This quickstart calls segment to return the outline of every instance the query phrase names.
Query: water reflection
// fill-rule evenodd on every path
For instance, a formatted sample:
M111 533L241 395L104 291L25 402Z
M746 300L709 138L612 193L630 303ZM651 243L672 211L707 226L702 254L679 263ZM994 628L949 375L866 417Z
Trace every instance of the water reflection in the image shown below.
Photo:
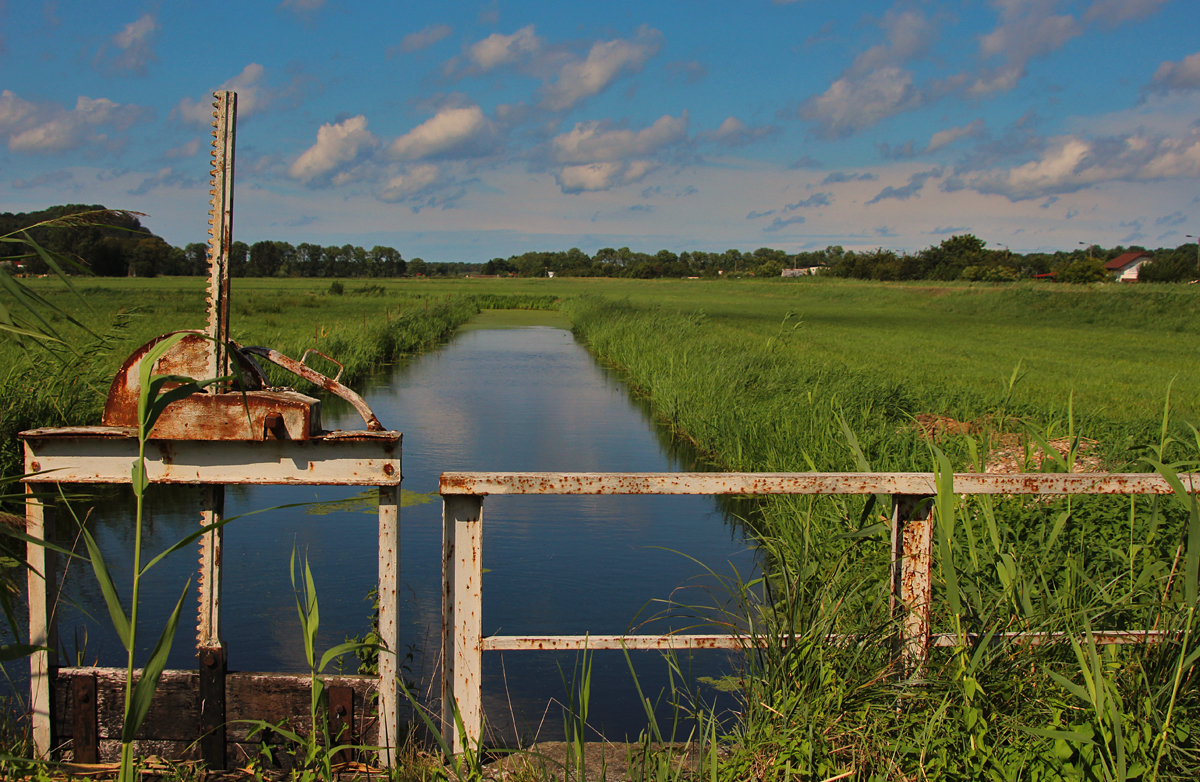
M404 489L418 493L436 492L438 475L445 470L544 471L660 471L696 469L698 458L653 425L648 413L612 372L601 369L564 328L463 331L439 352L419 357L368 383L364 395L385 425L403 432ZM484 633L533 635L659 632L689 624L678 618L643 624L671 598L703 601L699 562L725 572L732 560L743 574L754 564L737 526L729 524L711 497L491 497L484 504ZM370 605L365 599L376 577L376 518L373 511L337 511L316 515L296 508L258 513L232 523L226 533L223 635L235 670L299 671L304 663L287 566L293 547L310 559L321 598L321 645L329 646L368 629ZM412 652L407 675L427 689L437 667L440 624L441 505L435 494L431 501L402 509L402 645ZM563 700L575 654L526 653L485 654L484 685L488 721L506 738L562 733L559 712L544 712L549 699ZM593 724L612 738L636 734L646 724L622 652L597 652L592 690ZM65 590L81 607L63 607L63 637L72 640L72 625L87 629L87 663L123 664L121 647L107 627L103 602L85 569L72 565ZM192 529L200 517L195 490L155 486L146 547L155 553ZM128 493L113 490L96 505L96 534L114 570L128 574L132 534ZM297 502L322 502L358 494L354 488L230 487L226 503L230 514ZM148 627L159 628L195 568L196 555L182 552L152 575L145 613ZM634 652L642 685L653 694L666 685L666 668L657 653ZM191 601L169 666L193 667ZM729 668L723 651L689 655L681 664L709 676ZM328 428L360 428L357 413L335 402L324 404ZM151 646L158 629L144 632L145 646Z

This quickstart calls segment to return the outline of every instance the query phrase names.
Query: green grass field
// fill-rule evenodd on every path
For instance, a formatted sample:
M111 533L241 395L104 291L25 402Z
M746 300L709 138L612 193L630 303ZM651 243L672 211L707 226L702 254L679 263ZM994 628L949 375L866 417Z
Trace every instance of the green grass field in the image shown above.
M819 279L784 280L343 280L344 294L331 294L328 281L234 280L233 335L239 342L275 346L292 355L314 346L347 363L350 381L406 354L432 349L453 330L490 308L559 309L526 315L540 323L570 323L598 360L619 370L665 425L698 445L718 467L746 471L860 469L931 470L937 455L913 422L917 415L934 414L975 423L972 438L986 455L988 437L1018 432L1058 437L1069 429L1094 439L1107 468L1149 470L1144 458L1195 459L1200 448L1187 424L1200 421L1197 375L1189 350L1200 332L1200 292L1186 286L891 284ZM1200 770L1200 649L1193 626L1200 603L1200 509L1175 500L956 498L949 494L938 511L934 624L958 639L955 647L935 651L919 682L904 682L891 664L895 626L887 601L890 560L888 510L867 498L780 498L761 502L751 522L770 575L755 586L729 583L735 623L775 640L765 653L747 655L747 668L737 680L717 684L741 691L744 708L725 740L720 779L1031 779L1190 779ZM113 338L61 367L7 344L0 347L3 438L30 424L84 423L96 415L107 378L133 348L160 332L204 325L202 279L85 280L89 325ZM1167 631L1170 642L1155 646L1091 647L1089 630L1151 628ZM979 644L977 635L995 631L1062 632L1082 641L1027 647L1011 640ZM955 469L967 469L971 440L958 435L937 441ZM59 281L33 282L51 301L78 311ZM1162 415L1169 386L1171 446L1163 447ZM857 640L829 645L831 633Z

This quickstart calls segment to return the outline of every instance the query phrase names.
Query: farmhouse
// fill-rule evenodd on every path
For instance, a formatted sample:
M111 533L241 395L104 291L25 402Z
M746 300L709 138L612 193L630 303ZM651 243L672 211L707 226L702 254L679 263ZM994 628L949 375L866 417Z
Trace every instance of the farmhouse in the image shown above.
M1114 275L1115 279L1122 281L1137 281L1140 267L1144 264L1152 260L1152 254L1147 251L1135 251L1125 253L1106 263L1105 268Z

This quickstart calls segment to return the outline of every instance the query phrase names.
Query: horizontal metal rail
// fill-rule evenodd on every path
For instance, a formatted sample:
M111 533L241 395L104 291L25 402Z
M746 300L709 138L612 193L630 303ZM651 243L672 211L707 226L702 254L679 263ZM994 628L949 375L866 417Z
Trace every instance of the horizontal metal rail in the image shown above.
M883 494L892 495L892 609L900 620L899 663L902 670L919 671L932 647L952 647L959 643L959 636L931 631L933 498L937 491L934 473L575 473L443 472L439 481L443 504L443 649L442 710L444 733L456 753L478 740L482 730L481 676L483 651L638 649L742 649L772 642L762 637L731 634L722 635L482 636L482 524L485 495L783 495L850 495ZM1006 474L955 473L952 490L959 495L1162 495L1174 493L1171 484L1158 474L1056 473ZM1172 636L1155 631L1098 631L1091 635L1097 644L1156 643ZM1034 646L1068 638L1065 633L1007 632L992 634L993 642L1018 640ZM1187 490L1200 492L1200 473L1178 476ZM466 735L458 735L453 709L457 708ZM830 643L853 643L852 636L830 637ZM971 641L987 637L969 633Z
M643 494L670 495L738 495L807 494L837 495L878 494L931 495L937 493L934 473L583 473L443 472L440 479L440 494L479 496L517 494L576 495L620 495ZM1070 494L1172 494L1172 487L1161 475L1140 473L1001 474L955 473L954 489L957 494L1059 495ZM1181 474L1184 485L1200 492L1200 474Z

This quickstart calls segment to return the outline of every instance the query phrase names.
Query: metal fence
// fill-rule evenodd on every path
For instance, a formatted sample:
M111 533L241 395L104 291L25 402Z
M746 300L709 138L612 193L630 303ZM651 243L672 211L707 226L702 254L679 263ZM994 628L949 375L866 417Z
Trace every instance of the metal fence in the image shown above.
M586 473L444 472L439 482L443 503L443 631L442 716L445 739L456 753L480 740L483 724L481 689L482 653L500 650L659 649L740 649L748 640L736 635L482 636L482 530L484 497L491 495L776 495L889 495L893 498L891 591L893 609L900 621L899 663L910 670L923 664L933 646L953 646L955 637L931 632L934 497L938 494L933 473ZM961 495L1126 495L1174 493L1169 483L1157 474L1000 474L955 473L952 492ZM1153 631L1097 633L1097 643L1156 642L1161 636ZM1054 639L1054 634L1014 634L1032 644ZM1190 491L1200 475L1179 476ZM456 706L463 723L462 736L456 728L453 710Z

